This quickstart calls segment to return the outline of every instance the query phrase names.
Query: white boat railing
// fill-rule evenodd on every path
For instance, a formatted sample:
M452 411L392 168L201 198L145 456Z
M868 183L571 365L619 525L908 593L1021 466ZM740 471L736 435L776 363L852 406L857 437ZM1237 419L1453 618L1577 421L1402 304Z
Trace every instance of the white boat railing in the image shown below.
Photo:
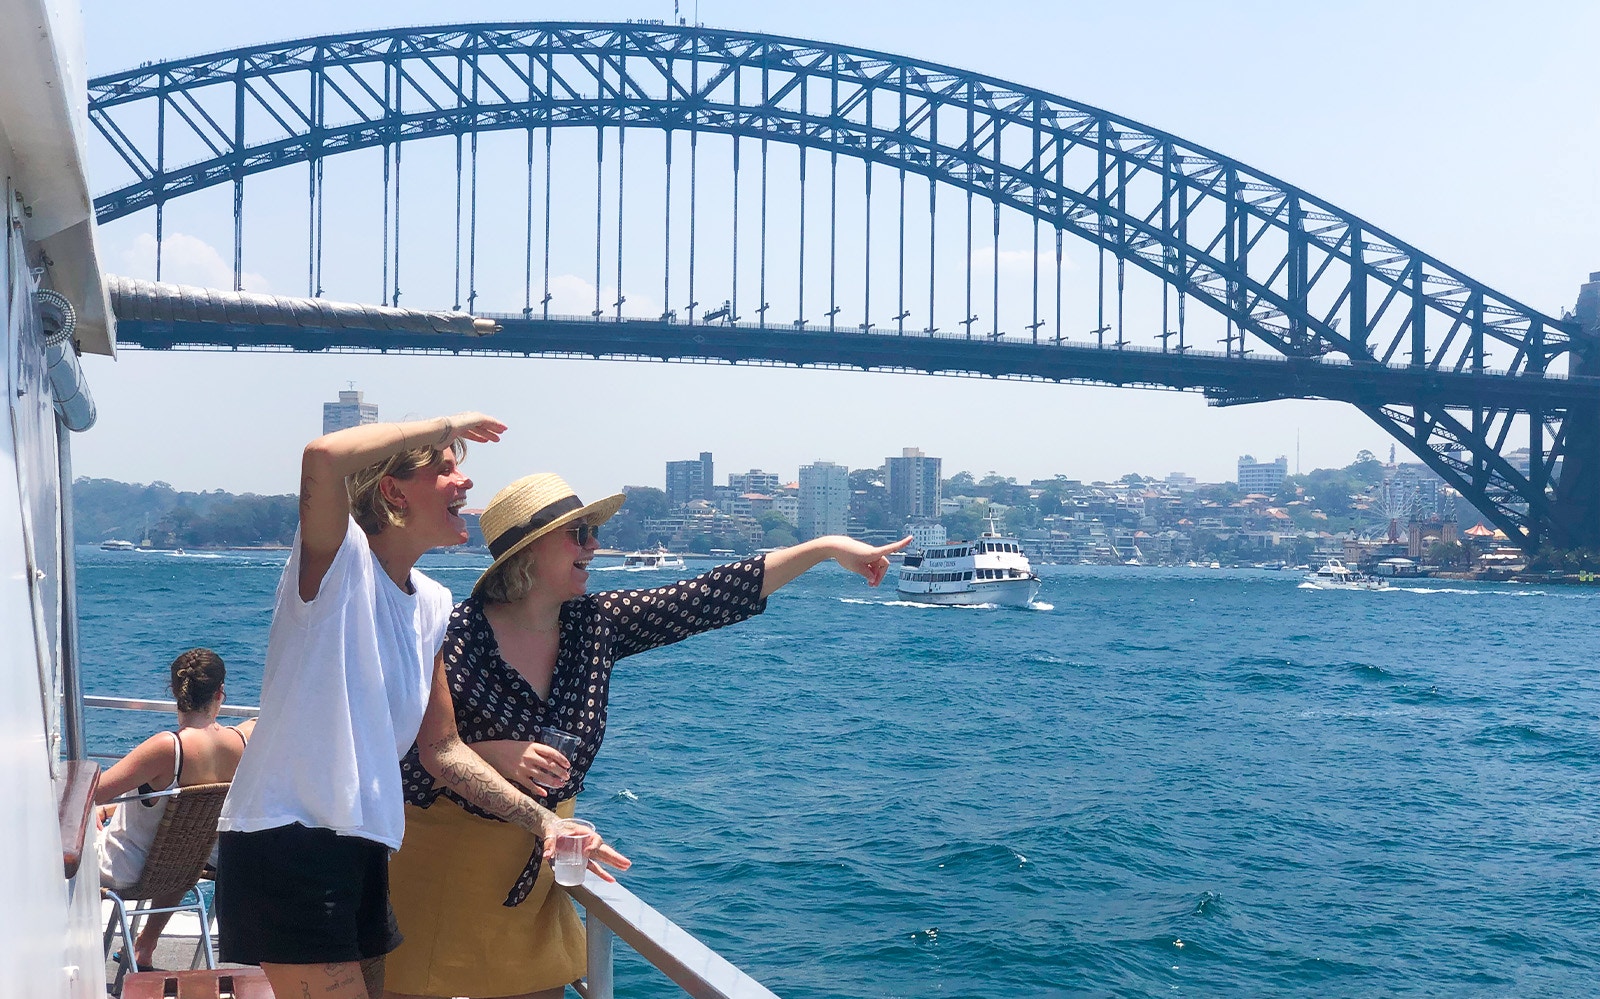
M613 940L619 937L694 999L777 999L776 995L618 883L605 881L592 873L587 876L584 885L565 889L585 911L589 976L575 988L584 999L613 999Z
M127 710L147 711L161 713L176 713L177 705L174 700L140 699L93 695L84 695L83 702L85 707L107 708ZM254 718L259 716L259 707L224 704L217 714L223 717Z
M694 999L779 999L771 991L622 886L589 873L583 885L563 888L585 912L588 977L573 986L583 999L614 999L613 958L614 941L619 938ZM84 707L171 713L176 711L175 701L86 695L83 699ZM257 717L260 709L254 706L224 705L218 715L233 717Z

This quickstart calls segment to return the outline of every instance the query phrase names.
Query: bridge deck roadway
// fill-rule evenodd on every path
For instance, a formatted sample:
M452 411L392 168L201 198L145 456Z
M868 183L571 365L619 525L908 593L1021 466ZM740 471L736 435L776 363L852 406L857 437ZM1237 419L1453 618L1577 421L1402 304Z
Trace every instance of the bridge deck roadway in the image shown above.
M1094 346L938 335L757 327L749 324L692 325L654 320L560 317L525 319L520 316L492 316L504 329L488 336L370 331L161 319L119 318L118 342L149 349L177 349L414 352L770 363L1038 379L1202 391L1224 403L1294 398L1330 399L1360 405L1417 404L1547 411L1600 405L1600 377L1565 378L1495 372L1473 373L1327 359Z

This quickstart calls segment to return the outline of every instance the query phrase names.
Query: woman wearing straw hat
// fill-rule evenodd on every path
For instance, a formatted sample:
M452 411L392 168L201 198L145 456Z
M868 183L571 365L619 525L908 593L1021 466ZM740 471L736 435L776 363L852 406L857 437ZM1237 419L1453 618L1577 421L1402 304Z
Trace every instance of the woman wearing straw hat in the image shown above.
M764 611L767 596L830 557L878 586L888 569L887 556L912 540L875 548L846 537L828 537L713 569L695 578L654 589L585 593L600 528L624 503L620 493L585 505L558 475L538 473L519 479L494 496L480 519L494 561L466 600L455 607L441 652L461 738L506 776L544 799L559 815L569 816L605 733L610 676L615 660L737 622ZM475 809L429 780L425 749L404 760L408 841L389 866L394 905L407 941L390 956L386 970L391 999L406 996L518 997L558 999L564 987L585 973L584 931L569 900L551 889L552 874L534 838ZM548 728L574 734L577 748L565 755L537 741Z
M268 642L259 723L241 760L220 819L217 906L226 961L261 965L277 996L317 995L321 999L367 999L381 991L381 958L399 942L387 895L387 854L400 846L405 816L399 760L423 728L450 766L440 768L455 788L490 806L517 799L502 811L530 828L544 830L555 819L448 736L455 731L446 697L435 706L447 719L424 726L425 707L441 685L434 663L452 607L449 591L414 568L422 553L467 540L460 509L472 482L458 468L465 441L496 442L506 426L480 413L424 421L360 426L319 437L303 450L298 532L279 584Z

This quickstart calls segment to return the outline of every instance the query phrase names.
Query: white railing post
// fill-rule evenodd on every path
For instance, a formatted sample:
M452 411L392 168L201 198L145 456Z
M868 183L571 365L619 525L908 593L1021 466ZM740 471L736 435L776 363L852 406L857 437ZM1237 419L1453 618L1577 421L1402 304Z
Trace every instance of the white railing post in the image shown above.
M586 909L585 918L586 942L587 952L586 999L613 999L613 950L614 932L600 920L590 915Z

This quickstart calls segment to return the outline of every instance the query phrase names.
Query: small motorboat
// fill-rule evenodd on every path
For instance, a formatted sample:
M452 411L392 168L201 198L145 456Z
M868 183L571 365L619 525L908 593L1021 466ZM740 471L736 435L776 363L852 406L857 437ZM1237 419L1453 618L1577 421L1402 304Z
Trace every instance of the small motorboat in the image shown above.
M1339 558L1329 558L1325 565L1314 572L1308 572L1304 578L1309 585L1318 589L1368 590L1384 589L1388 587L1387 581L1349 568Z

